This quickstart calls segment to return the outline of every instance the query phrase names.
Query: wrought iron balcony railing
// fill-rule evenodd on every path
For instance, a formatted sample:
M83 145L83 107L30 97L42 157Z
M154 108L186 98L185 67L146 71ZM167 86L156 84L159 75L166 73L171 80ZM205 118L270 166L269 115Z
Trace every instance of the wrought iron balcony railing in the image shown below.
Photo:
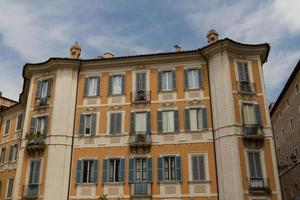
M150 197L152 195L152 191L150 190L152 190L151 185L152 187L151 183L147 182L136 182L131 184L131 196L136 197Z
M40 152L44 150L46 146L45 139L46 139L46 135L37 133L30 133L26 138L27 140L26 144L26 148L28 152L40 151Z
M150 102L151 98L151 91L134 91L136 92L131 92L131 98L133 103L145 103Z
M251 82L243 81L237 81L237 88L239 93L250 94L256 94L256 88L255 83Z
M129 146L133 147L134 146L151 146L152 140L151 135L145 132L132 132L134 133L130 133L129 138L129 142L128 140Z
M248 180L249 192L252 193L263 193L270 194L271 192L271 190L269 186L269 179L267 178L249 178Z
M37 199L39 195L39 184L27 184L29 185L24 185L23 190L23 197L26 199Z
M256 124L243 124L243 138L248 139L262 139L264 138L264 134L262 125Z

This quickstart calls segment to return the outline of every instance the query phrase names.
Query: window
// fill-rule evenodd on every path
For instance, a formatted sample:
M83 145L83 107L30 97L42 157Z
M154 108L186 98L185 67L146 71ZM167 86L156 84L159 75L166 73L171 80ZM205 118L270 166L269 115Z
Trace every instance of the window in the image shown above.
M135 159L135 173L136 181L146 181L147 179L147 159L143 158L138 158L140 159Z
M121 133L122 131L122 113L111 113L110 116L110 133L113 134Z
M95 135L96 131L96 124L97 116L94 112L93 114L81 114L80 117L80 134L83 135Z
M48 79L44 80L39 80L37 83L36 99L47 99L48 96L50 96L52 79Z
M109 94L116 95L118 95L124 93L125 81L125 76L123 75L113 75L109 77Z
M8 184L6 197L9 198L13 197L12 196L13 186L14 180L15 179L12 178L8 179Z
M174 110L170 111L158 111L158 132L174 132L179 130L178 123L178 112L177 110Z
M132 112L131 115L131 132L134 133L143 134L148 133L149 135L150 131L150 111L146 111L148 112Z
M78 184L87 183L97 183L98 179L98 160L95 160L92 159L88 160L77 160L76 180L77 185Z
M136 91L145 91L146 89L146 73L144 72L140 72L142 73L136 73Z
M39 184L40 172L41 160L31 160L30 165L30 169L29 180L28 185L37 185Z
M18 149L18 144L14 144L10 146L9 161L15 161L17 159Z
M175 71L163 71L158 73L158 85L159 91L171 91L175 90L176 86L176 78Z
M246 62L238 62L237 64L239 79L240 82L249 82L250 80L249 74L248 63Z
M185 70L185 88L188 89L200 89L198 88L202 87L202 74L201 69L187 69L189 70Z
M117 158L113 158L111 159L104 159L103 162L103 183L105 183L112 182L110 183L119 182L124 182L124 171L125 165L124 167L125 161L126 160Z
M181 180L181 161L179 156L166 156L164 157L159 157L158 160L158 180L161 181L177 181Z
M23 121L23 114L19 114L17 120L17 125L16 130L18 130L16 131L21 130Z
M48 116L40 116L42 117L38 117L32 118L31 122L30 133L37 133L46 134L47 132Z
M207 112L206 108L194 108L192 109L186 109L185 112L185 117L186 129L188 130L195 131L200 130L207 129Z
M5 147L1 149L0 160L0 164L4 164L6 155L6 148Z
M261 117L260 112L259 104L249 104L243 103L242 108L243 119L244 125L262 125Z
M290 126L292 133L294 131L293 120L292 118L289 119Z
M204 155L192 155L191 160L192 158L192 179L193 181L206 180L205 169Z
M10 124L10 120L6 120L5 127L4 135L7 135L9 132Z
M260 153L258 152L248 152L248 158L249 166L250 178L263 178L261 162Z
M98 96L100 93L100 77L87 77L85 80L85 88L84 92L85 96Z
M138 181L139 183L144 182L151 182L152 180L152 158L130 158L129 161L129 174L128 178L129 182L133 182L136 184ZM137 187L137 188L134 189L141 192L141 190L143 187L141 188L140 186L142 185L136 185Z

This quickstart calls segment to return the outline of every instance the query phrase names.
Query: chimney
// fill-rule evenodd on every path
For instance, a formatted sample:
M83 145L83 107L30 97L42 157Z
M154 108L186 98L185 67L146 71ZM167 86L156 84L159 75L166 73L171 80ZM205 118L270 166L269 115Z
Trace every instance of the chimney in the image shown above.
M70 49L70 58L75 59L79 59L80 57L81 52L81 48L79 44L76 42L74 42L76 43L72 45Z
M215 31L217 30L211 29L208 31L207 37L209 45L210 44L214 43L214 42L218 41L218 38L219 34Z
M103 58L113 58L115 56L110 52L106 52L108 53L104 53L102 57Z
M174 46L175 50L174 48L175 52L180 52L181 51L181 47L178 45L176 45Z

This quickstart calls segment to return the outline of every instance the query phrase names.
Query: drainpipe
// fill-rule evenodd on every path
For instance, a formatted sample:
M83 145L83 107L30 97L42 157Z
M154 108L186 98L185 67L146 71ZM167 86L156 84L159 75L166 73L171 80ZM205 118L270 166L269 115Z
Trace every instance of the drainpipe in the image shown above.
M205 59L207 66L208 78L208 82L209 88L208 86L209 92L210 101L211 113L212 130L213 138L214 151L215 165L216 175L217 191L217 199L219 200L219 195L220 195L219 191L218 174L217 164L216 153L215 135L214 125L213 114L213 112L211 97L212 99L211 94L211 87L210 83L209 66L209 62L207 57L205 57L201 51L201 49L199 52L201 56Z
M70 198L71 179L72 171L73 154L74 141L75 133L76 118L77 112L77 99L78 93L79 77L80 71L82 63L81 59L80 61L79 59L79 65L77 75L77 81L76 85L77 84L76 88L75 105L74 117L73 124L73 128L71 148L71 155L69 171L69 179L68 188L67 199L69 200Z

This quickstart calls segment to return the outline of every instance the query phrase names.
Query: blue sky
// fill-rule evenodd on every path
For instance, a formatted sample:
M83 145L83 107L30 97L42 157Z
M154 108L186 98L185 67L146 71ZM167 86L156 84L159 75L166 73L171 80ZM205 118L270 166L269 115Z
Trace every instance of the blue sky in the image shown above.
M257 43L268 42L272 46L268 61L264 66L264 73L268 98L269 101L275 101L289 75L300 57L300 22L298 15L300 4L300 0L241 0L237 1L213 0L110 0L53 0L49 1L21 0L8 1L0 0L0 88L4 96L17 100L22 88L23 81L21 73L23 65L28 62L41 62L51 57L68 57L71 44L78 40L82 48L81 58L94 58L106 52L112 52L116 55L127 55L167 51L171 51L176 43L181 45L183 49L195 49L206 45L206 33L211 27L219 32L220 38L228 37L239 42L250 43Z

